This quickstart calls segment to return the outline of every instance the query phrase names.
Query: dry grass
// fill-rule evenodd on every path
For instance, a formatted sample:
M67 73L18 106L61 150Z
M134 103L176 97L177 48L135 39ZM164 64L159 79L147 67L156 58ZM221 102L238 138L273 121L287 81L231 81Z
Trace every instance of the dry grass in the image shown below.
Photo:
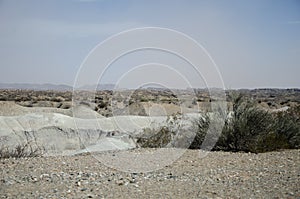
M34 157L42 156L43 152L44 154L44 149L41 147L33 147L30 142L26 142L28 143L20 144L17 145L13 148L11 148L7 146L2 145L1 147L0 145L0 159L15 158Z

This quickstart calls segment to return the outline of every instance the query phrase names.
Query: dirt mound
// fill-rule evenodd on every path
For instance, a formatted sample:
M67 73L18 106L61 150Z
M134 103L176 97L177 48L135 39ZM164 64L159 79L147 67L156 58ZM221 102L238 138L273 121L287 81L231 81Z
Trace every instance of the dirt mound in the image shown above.
M56 113L72 117L74 116L78 118L89 119L100 118L105 117L101 115L88 107L81 105L78 106L70 109L66 109L47 107L25 107L15 103L16 102L8 101L0 101L0 116L15 116L28 114L33 113Z

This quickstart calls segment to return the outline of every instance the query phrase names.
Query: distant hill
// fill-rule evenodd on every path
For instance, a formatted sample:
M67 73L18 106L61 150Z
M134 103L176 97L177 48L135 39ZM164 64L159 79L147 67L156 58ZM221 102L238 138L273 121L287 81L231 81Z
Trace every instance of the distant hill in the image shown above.
M94 90L96 87L96 90L114 90L116 89L114 84L99 84L97 85L86 85L79 87L79 89L84 90Z
M21 83L0 83L0 89L19 89L36 90L49 90L66 91L74 89L70 86L61 84L57 85L53 84L39 84Z
M53 84L39 84L21 83L0 83L0 89L15 89L34 90L46 90L65 91L72 91L73 89L73 87L68 85L60 84L59 85ZM97 90L113 90L115 89L115 85L113 84L101 84L97 85L86 85L78 88L81 90L94 90L94 89L96 86Z

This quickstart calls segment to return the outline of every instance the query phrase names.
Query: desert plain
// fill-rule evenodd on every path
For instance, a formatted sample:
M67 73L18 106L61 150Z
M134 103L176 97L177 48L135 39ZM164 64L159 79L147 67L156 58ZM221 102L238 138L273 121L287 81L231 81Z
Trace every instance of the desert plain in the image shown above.
M199 149L182 149L175 147L149 148L141 146L137 140L147 129L168 125L169 118L179 113L182 117L181 121L183 125L187 125L202 113L211 111L210 105L212 101L207 90L180 90L174 94L171 90L155 89L128 90L116 91L109 90L95 91L93 99L84 99L81 103L74 102L73 91L43 91L2 89L0 93L0 142L2 149L1 153L12 151L17 153L16 147L22 146L27 148L19 157L1 157L0 190L0 198L300 198L300 162L299 149L283 149L262 153L254 153L242 151L235 152L218 150L206 151ZM300 89L255 89L253 90L238 90L242 95L255 101L261 109L271 112L283 112L300 104ZM229 95L230 91L226 91L226 105L229 113L233 111L232 102ZM182 142L175 143L181 146Z

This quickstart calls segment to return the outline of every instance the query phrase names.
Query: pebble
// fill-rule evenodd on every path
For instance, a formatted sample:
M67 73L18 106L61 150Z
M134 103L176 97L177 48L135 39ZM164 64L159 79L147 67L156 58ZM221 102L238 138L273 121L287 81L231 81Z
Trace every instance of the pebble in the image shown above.
M118 180L117 179L116 184L120 186L125 184L126 183L122 180Z

